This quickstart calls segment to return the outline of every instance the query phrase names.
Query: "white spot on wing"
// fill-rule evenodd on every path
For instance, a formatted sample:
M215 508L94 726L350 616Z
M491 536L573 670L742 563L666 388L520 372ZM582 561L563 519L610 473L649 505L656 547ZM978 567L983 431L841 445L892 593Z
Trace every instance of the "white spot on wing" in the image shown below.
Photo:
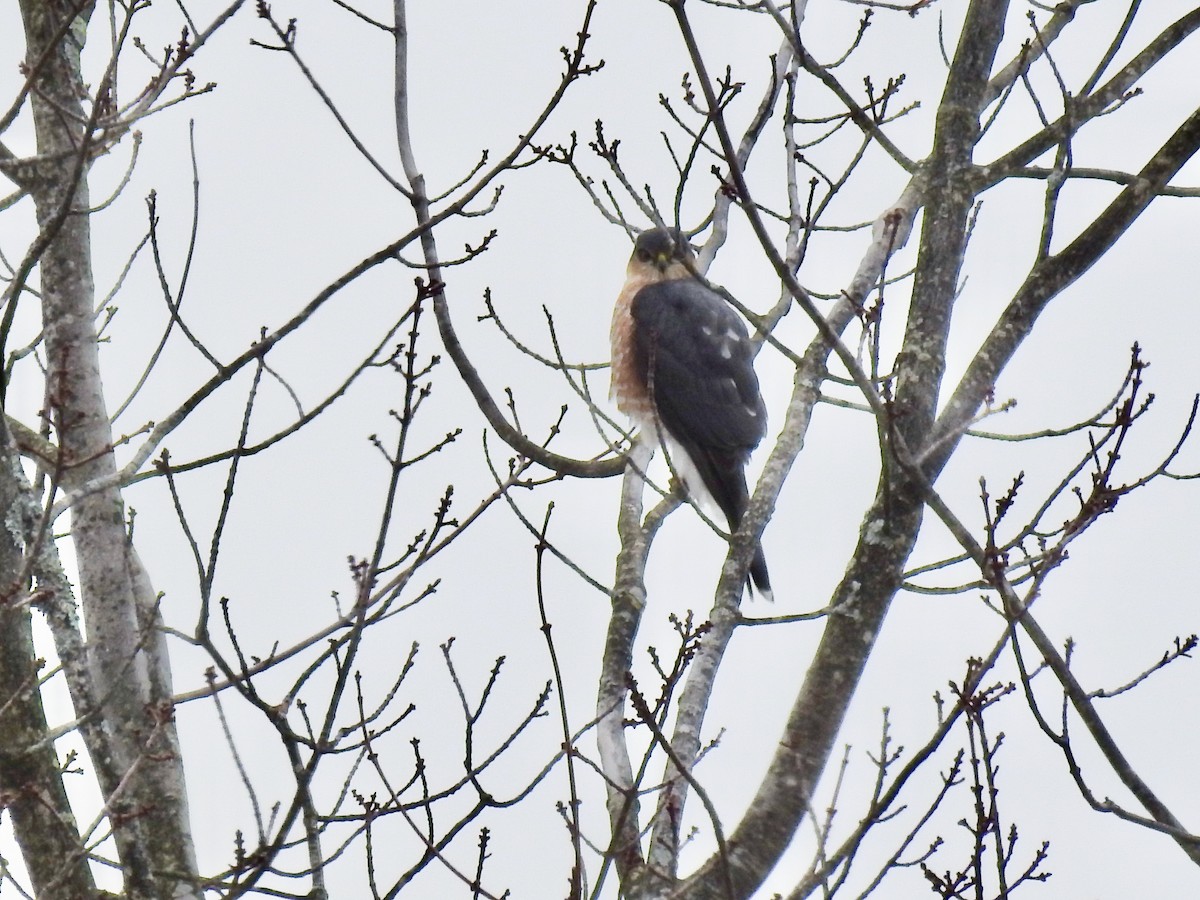
M720 350L720 354L722 358L726 359L730 359L732 356L732 352L728 343L722 343Z

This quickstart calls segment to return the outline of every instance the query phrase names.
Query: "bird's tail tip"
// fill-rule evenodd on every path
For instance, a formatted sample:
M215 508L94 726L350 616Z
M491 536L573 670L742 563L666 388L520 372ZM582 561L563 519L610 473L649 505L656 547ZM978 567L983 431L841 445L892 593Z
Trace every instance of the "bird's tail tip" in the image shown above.
M773 602L774 598L764 554L760 546L756 551L749 570L749 578L752 594L756 594L766 601Z

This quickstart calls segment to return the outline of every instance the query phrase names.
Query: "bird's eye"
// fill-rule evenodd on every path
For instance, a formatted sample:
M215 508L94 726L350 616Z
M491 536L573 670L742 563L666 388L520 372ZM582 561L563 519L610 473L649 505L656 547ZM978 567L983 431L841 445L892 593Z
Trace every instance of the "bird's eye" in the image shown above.
M638 249L636 252L637 259L641 262L646 263L651 261L651 256L650 252L644 249Z

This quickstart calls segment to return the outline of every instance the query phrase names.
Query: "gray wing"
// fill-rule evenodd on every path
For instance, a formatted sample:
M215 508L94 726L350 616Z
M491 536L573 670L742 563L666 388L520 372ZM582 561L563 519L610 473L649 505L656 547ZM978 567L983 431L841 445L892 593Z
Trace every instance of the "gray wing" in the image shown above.
M686 279L655 283L642 288L634 298L630 309L634 320L634 348L639 377L644 378L661 427L686 452L709 493L725 515L731 531L738 530L749 501L744 468L750 453L766 433L766 413L753 367L752 348L745 325L720 297L697 281ZM749 577L766 598L771 598L770 578L762 548L757 546L750 566Z
M662 426L685 447L694 446L736 455L742 463L766 432L766 415L753 365L752 348L744 322L718 295L696 280L682 279L647 285L634 298L631 311L635 322L635 350L639 371L644 374Z

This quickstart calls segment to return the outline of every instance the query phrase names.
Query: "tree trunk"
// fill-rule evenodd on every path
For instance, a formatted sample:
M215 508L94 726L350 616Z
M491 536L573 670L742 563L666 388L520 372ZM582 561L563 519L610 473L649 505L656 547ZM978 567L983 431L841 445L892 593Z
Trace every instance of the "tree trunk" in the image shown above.
M97 711L103 724L87 743L104 793L130 899L198 896L182 763L170 705L172 690L164 636L160 632L156 594L127 534L121 490L112 483L84 494L72 507L71 537L78 561L91 691L72 690L78 716ZM21 0L27 43L27 64L36 71L31 99L39 156L44 165L30 185L44 248L39 260L45 344L49 367L49 401L63 462L62 487L72 492L116 473L111 427L102 388L94 308L87 173L95 124L82 100L88 96L78 62L91 9L70 3ZM95 95L103 98L106 85L100 84Z

